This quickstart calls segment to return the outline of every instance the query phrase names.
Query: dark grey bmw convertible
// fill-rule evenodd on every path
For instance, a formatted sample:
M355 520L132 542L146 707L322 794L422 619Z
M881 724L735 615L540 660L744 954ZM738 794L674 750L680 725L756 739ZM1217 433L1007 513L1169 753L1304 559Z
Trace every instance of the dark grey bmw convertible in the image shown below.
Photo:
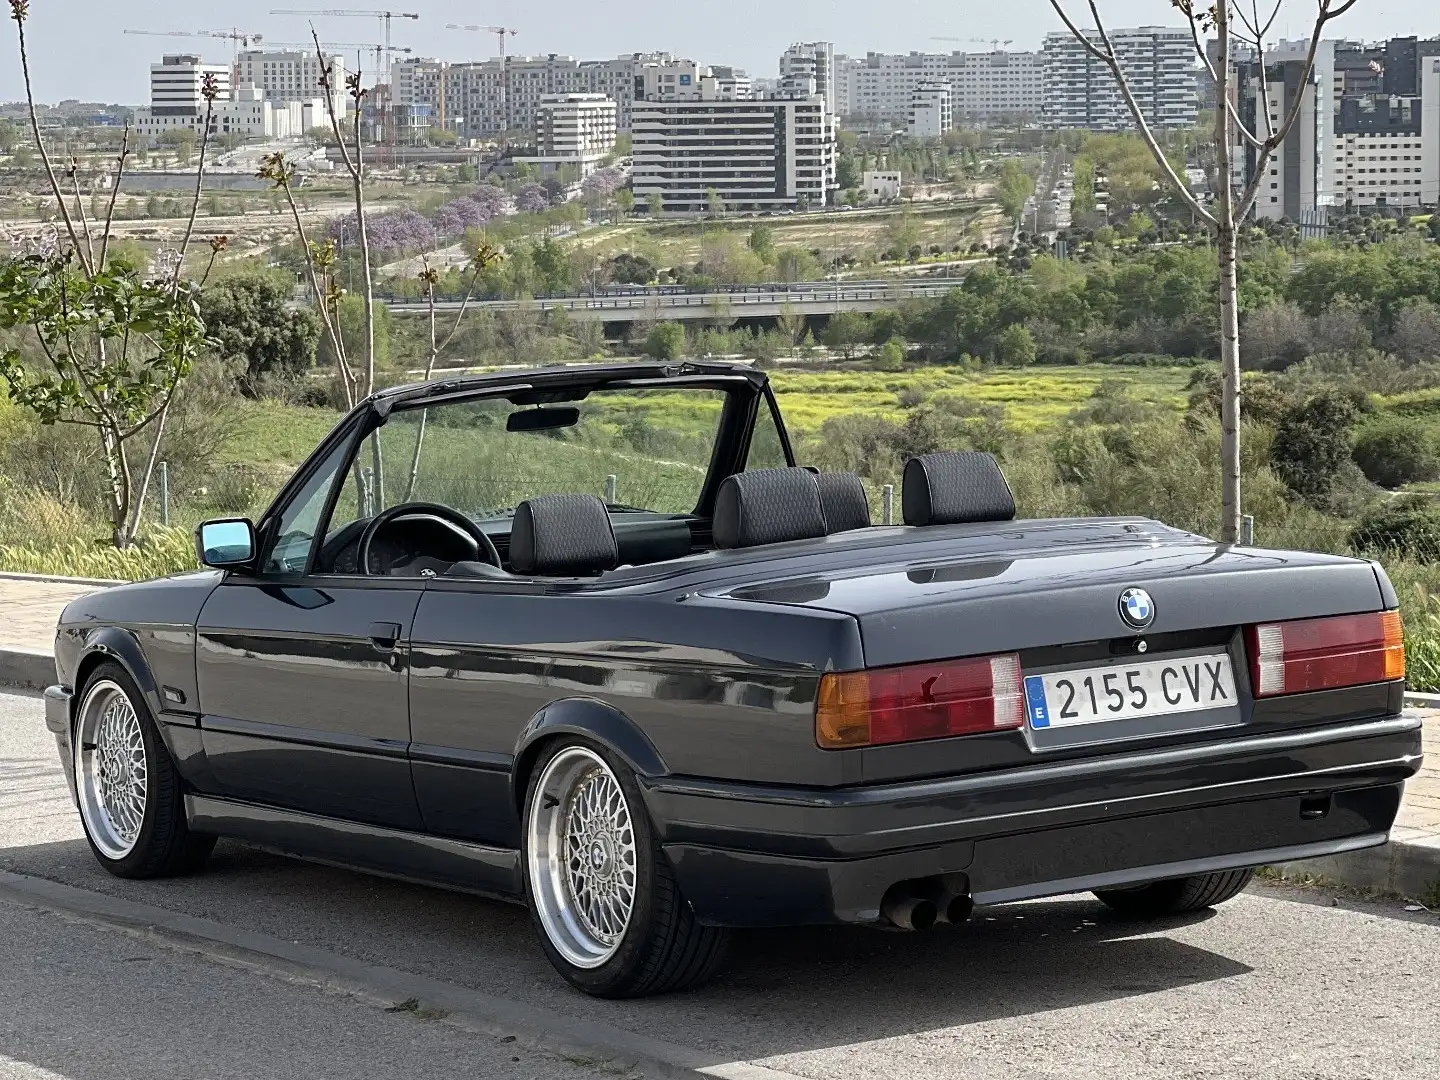
M563 977L589 994L636 997L697 985L719 968L729 927L862 922L918 930L967 918L974 906L1089 890L1127 917L1163 916L1216 904L1240 892L1257 866L1383 844L1421 757L1419 721L1402 716L1404 655L1396 595L1380 567L1354 559L1226 546L1143 519L1021 521L996 460L977 452L916 457L904 465L901 525L877 527L860 478L799 468L765 375L743 367L633 364L491 374L384 391L335 427L259 521L212 521L197 530L202 572L105 590L71 604L61 618L47 711L95 857L114 875L148 878L198 870L221 835L286 852L528 904L543 948Z

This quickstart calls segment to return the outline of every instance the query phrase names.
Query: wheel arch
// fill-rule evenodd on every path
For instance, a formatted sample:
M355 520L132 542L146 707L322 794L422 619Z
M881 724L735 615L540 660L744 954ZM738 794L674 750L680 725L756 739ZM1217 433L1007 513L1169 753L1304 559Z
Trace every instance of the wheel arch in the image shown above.
M157 721L163 709L157 685L140 645L132 633L117 627L102 627L87 634L84 645L75 669L74 682L75 693L71 711L72 730L82 699L83 689L94 670L107 661L119 664L143 695L152 715Z
M606 703L590 698L572 698L553 702L535 715L526 726L517 740L511 771L511 799L523 821L525 796L532 770L547 745L564 735L579 735L598 743L618 756L640 777L664 776L669 771L657 748L635 721L618 709Z

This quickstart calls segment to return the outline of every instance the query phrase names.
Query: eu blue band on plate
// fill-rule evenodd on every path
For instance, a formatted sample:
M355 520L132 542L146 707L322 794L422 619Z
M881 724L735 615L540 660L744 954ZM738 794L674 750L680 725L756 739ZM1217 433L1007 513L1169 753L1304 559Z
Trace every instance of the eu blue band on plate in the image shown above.
M1027 703L1031 728L1049 728L1050 723L1043 679L1037 676L1032 676L1025 679Z

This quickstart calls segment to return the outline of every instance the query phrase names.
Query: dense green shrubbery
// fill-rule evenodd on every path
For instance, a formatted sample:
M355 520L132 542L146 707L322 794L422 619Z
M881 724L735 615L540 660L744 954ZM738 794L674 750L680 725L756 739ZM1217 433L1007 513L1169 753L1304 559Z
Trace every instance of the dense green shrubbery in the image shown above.
M1353 453L1354 459L1370 481L1383 487L1394 488L1419 481L1433 480L1440 476L1440 453L1430 428L1415 419L1397 416L1384 419L1363 428L1356 437Z
M1355 550L1382 556L1389 554L1427 564L1440 561L1440 504L1424 496L1401 496L1381 505L1360 518L1350 535L1349 542Z

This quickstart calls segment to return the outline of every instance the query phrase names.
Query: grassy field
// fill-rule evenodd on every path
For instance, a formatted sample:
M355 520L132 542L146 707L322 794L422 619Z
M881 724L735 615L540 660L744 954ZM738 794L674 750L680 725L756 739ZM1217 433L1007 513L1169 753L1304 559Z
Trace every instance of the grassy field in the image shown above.
M1186 406L1185 388L1195 370L1187 367L1142 368L1097 364L1059 368L987 368L973 373L959 368L934 367L894 374L875 372L814 372L776 371L772 378L787 426L793 434L811 433L833 416L866 412L897 420L905 412L900 400L902 393L960 397L1004 409L1004 421L1017 431L1031 433L1057 424L1088 399L1103 382L1122 381L1136 400L1178 410Z
M627 251L642 253L660 265L682 265L700 261L702 234L717 229L730 232L743 242L758 221L771 229L775 246L819 250L829 256L867 259L888 246L900 222L908 218L917 230L918 240L926 249L935 244L949 250L955 243L990 242L1004 223L998 210L992 204L960 203L889 208L884 212L845 212L736 221L651 223L631 221L589 229L577 238L576 244L609 255Z

